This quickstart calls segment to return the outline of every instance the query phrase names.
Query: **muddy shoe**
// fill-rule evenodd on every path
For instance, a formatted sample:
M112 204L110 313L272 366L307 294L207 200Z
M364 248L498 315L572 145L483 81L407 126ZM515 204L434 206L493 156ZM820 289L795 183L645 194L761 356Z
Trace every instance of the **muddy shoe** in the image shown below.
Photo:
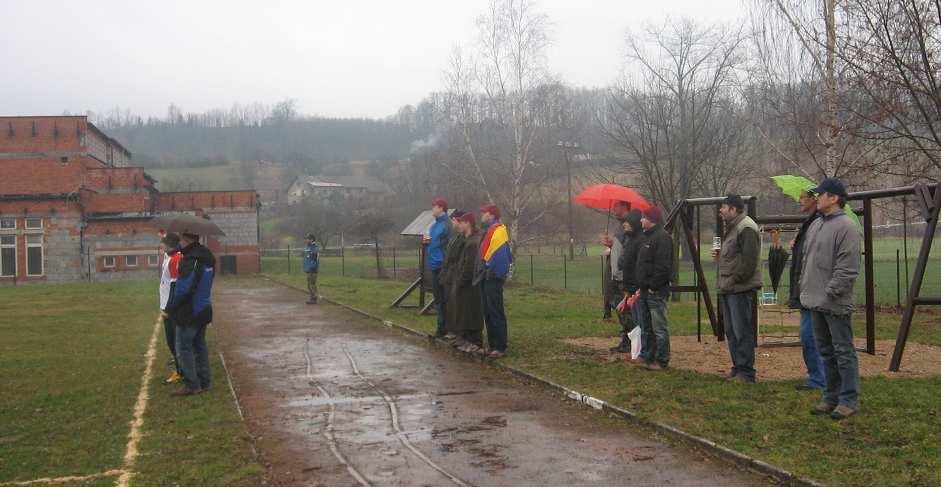
M197 390L193 390L186 387L180 389L171 393L171 396L178 397L183 397L195 395L201 392Z
M609 348L609 352L614 353L626 353L630 352L630 340L626 337L622 337L621 342L617 346Z
M506 356L505 352L495 351L491 351L487 356L492 359L498 359L502 358Z
M816 415L827 415L834 411L836 407L836 405L828 403L824 401L820 401L811 411L811 414Z
M738 377L738 373L734 371L731 371L723 376L723 379L727 381L731 381L735 380L736 377Z
M850 416L856 413L857 410L844 405L839 405L835 408L834 408L830 414L830 417L835 420L840 420L845 419Z
M665 370L665 367L655 362L650 362L652 363L647 363L645 366L646 370L655 371L660 371Z

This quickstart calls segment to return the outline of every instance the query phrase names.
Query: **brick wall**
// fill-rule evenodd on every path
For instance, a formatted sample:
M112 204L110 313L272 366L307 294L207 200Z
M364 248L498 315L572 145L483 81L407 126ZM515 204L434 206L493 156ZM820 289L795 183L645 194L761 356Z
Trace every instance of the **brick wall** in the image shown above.
M0 153L78 152L83 152L84 142L88 130L85 116L62 116L60 117L0 117Z
M60 202L57 211L40 214L36 204L26 214L13 212L9 202L2 202L0 206L0 219L15 222L15 229L0 229L0 236L14 237L16 249L16 265L15 276L9 277L0 276L0 284L18 284L36 282L62 282L78 280L84 278L80 233L81 215L75 203ZM41 274L32 276L28 271L27 243L28 239L41 245ZM39 223L39 228L27 228L27 219L32 223ZM46 206L51 203L43 202Z

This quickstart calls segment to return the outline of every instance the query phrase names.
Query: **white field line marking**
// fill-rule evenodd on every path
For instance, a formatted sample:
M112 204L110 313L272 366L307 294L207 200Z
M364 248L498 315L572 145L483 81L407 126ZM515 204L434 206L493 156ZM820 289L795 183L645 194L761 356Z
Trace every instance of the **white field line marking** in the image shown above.
M141 385L135 406L133 418L124 457L124 469L115 484L119 487L126 487L133 473L132 468L138 453L138 444L142 436L141 429L143 422L143 418L149 399L149 385L151 380L156 353L156 346L158 334L162 320L158 315L145 357L146 364L144 373L141 380Z
M109 470L104 472L83 476L71 476L52 478L42 478L26 481L13 481L0 483L0 486L25 486L47 484L55 484L75 482L85 482L98 479L122 475L126 471L122 470Z
M399 423L397 407L395 402L385 391L381 389L368 379L360 372L354 359L344 345L343 350L347 357L354 372L360 379L371 387L382 396L388 407L390 412L392 424L397 436L401 443L429 466L437 471L459 486L470 487L467 483L450 473L427 457L410 442L406 434L401 428Z
M341 464L345 465L350 475L354 477L360 485L369 487L371 485L347 460L339 450L335 436L333 434L334 421L336 406L328 392L318 384L313 381L311 372L312 362L309 353L309 338L305 342L304 353L306 361L306 375L316 387L321 394L329 401L329 408L327 424L323 431L323 436L328 440L330 449L334 455Z
M237 409L237 411L242 422L245 423L245 419L241 408L239 400L233 386L232 380L229 372L222 352L219 352L219 357L225 373L229 389ZM256 460L260 457L259 456L254 444L254 439L249 432L250 439L252 438L250 445Z

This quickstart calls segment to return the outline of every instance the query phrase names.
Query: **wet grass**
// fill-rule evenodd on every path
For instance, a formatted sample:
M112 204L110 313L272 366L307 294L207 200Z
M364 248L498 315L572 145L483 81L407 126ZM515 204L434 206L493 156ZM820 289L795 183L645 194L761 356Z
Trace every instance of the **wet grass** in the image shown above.
M0 396L0 482L77 475L88 475L122 467L134 407L145 366L144 357L156 317L156 284L152 282L124 282L114 283L0 287L0 374L3 378ZM134 485L158 485L259 484L263 469L253 461L250 446L244 441L245 431L230 398L222 376L218 375L215 390L187 401L171 401L168 388L159 384L165 376L168 352L161 333L150 404L144 418L143 437L134 476ZM114 478L92 482L85 485L113 485Z
M600 322L600 298L579 293L526 287L510 287L506 295L510 337L510 354L506 363L627 408L650 420L666 423L802 475L835 485L941 485L941 406L936 399L941 395L941 377L914 379L863 378L860 414L840 423L808 414L819 397L816 393L797 393L793 388L797 381L759 383L751 386L725 383L721 378L682 370L652 373L621 363L604 363L598 353L565 344L559 339L584 336L613 336L618 332L615 324ZM414 309L390 309L389 304L405 287L402 282L324 276L319 280L323 293L337 300L426 332L434 330L434 317L417 315ZM941 320L937 314L918 315L910 340L926 344L941 345ZM695 303L673 303L668 313L672 332L677 335L695 334ZM876 333L879 338L895 338L898 315L880 314ZM303 288L303 276L276 275L281 279Z

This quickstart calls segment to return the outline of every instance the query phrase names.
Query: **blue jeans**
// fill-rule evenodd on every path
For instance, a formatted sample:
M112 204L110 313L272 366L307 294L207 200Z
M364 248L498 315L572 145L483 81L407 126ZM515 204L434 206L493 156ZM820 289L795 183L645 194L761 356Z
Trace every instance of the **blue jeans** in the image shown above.
M442 284L440 282L440 269L432 270L432 287L437 317L437 324L436 335L441 336L445 335L446 317L446 303L447 295Z
M721 296L720 303L725 324L725 332L733 366L732 373L754 381L756 375L755 366L755 338L753 324L753 307L756 293L750 291L745 293L725 294Z
M803 357L808 373L807 385L819 389L825 389L826 384L823 361L818 350L814 336L812 320L812 312L806 309L800 308L800 340L802 348Z
M177 326L175 331L176 339L177 362L184 378L185 387L194 391L210 388L210 374L208 348L205 337L207 325L199 326Z
M505 353L508 347L507 326L507 320L505 315L503 295L503 289L504 281L501 279L485 279L480 283L481 289L481 298L487 332L487 337L490 350Z
M166 341L172 357L174 358L175 369L178 374L182 375L176 355L176 337L175 330L176 326L169 317L164 319L164 326Z
M853 341L853 334L851 320L851 315L835 315L811 310L814 337L824 365L826 384L823 395L823 401L829 404L846 406L854 409L858 409L859 383L859 374L858 359Z
M670 358L670 343L668 325L666 314L666 301L669 296L669 291L651 294L644 291L635 304L636 318L640 324L642 333L640 358L649 363L655 362L664 367L668 366Z

